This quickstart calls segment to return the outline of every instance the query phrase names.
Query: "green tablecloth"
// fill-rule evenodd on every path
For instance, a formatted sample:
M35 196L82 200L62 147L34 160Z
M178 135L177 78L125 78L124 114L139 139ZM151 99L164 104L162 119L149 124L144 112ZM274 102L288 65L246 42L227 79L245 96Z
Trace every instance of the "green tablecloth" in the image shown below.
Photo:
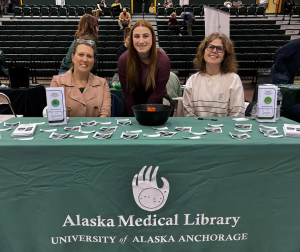
M283 97L281 109L281 116L287 116L287 113L290 108L294 105L300 103L300 88L294 88L296 87L290 88L289 89L289 85L279 85L279 87ZM260 85L257 85L255 91L253 95L253 101L257 101L258 91L258 86Z
M51 140L48 133L39 132L40 128L47 129L46 125L38 125L33 141L15 141L10 138L11 131L1 132L0 149L0 230L1 252L97 252L101 251L110 252L167 252L197 251L216 252L298 252L300 245L300 198L300 178L299 155L300 139L288 138L275 139L264 137L259 131L257 121L247 121L253 125L250 139L241 141L231 139L228 132L233 130L235 122L228 118L220 118L212 124L224 123L223 134L209 133L198 140L186 140L181 137L190 135L181 131L171 138L146 138L141 135L135 140L124 140L119 138L123 131L143 129L143 133L153 134L155 130L140 125L133 119L133 126L120 126L109 140L94 140L91 133L89 139L79 139ZM173 132L175 126L191 126L194 132L202 132L209 121L199 121L194 118L172 118L165 124ZM144 166L159 166L156 177L158 189L154 180L142 183L137 187L134 177ZM44 118L12 118L10 122L19 120L23 123L41 122ZM80 121L88 121L93 118L70 118L69 126L79 125ZM292 121L282 118L275 124L281 134L283 124ZM95 119L112 122L111 126L117 126L114 118ZM100 125L83 130L99 129ZM63 133L63 127L59 127L57 133Z

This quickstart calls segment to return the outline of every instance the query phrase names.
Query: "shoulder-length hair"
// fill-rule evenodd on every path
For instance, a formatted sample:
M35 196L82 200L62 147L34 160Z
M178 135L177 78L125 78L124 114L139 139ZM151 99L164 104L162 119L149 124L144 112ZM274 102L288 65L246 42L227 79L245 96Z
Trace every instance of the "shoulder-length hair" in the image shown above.
M97 29L98 27L98 22L97 18L89 14L84 14L81 18L78 25L78 29L76 33L75 34L75 39L77 39L84 36L85 35L89 35L93 36L98 42L98 33Z
M156 38L154 30L151 24L146 20L138 20L132 28L129 36L129 40L127 64L126 75L127 89L132 93L135 89L137 84L139 84L138 76L140 72L140 67L141 61L137 52L133 44L133 37L134 29L140 26L147 27L151 31L152 37L152 46L149 52L149 61L147 74L146 89L147 90L151 88L155 88L156 69L157 65L157 57Z
M204 39L201 43L198 48L197 54L194 60L194 65L197 71L201 73L206 73L206 63L204 59L204 56L206 48L212 41L216 39L220 39L222 42L224 48L225 48L223 61L221 63L220 70L222 74L231 73L237 73L238 64L237 64L233 43L226 35L219 33L212 33Z

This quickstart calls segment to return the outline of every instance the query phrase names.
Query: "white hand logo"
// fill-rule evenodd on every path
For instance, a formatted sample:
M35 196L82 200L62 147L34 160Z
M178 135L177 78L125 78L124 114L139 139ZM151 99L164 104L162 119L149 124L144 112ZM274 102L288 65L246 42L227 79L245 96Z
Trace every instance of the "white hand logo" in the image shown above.
M145 170L148 166L144 166L140 171L138 175L136 174L133 179L132 184L133 194L137 205L144 210L149 211L154 211L158 210L163 207L167 200L169 192L169 182L165 178L161 178L164 183L162 188L158 188L156 178L157 171L159 167L157 166L154 171L150 182L150 175L152 168L152 166L149 167L147 171L145 176L145 180L143 179Z

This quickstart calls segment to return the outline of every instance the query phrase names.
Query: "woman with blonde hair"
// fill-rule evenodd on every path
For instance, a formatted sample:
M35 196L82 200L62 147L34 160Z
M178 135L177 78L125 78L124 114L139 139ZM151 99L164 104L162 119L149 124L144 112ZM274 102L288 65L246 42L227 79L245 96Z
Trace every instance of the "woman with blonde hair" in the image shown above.
M183 97L184 115L188 117L196 116L201 117L241 116L244 116L245 111L244 96L244 92L241 80L237 74L237 67L238 67L232 41L225 34L213 33L204 39L199 46L197 54L194 60L194 64L198 72L190 77L187 81Z
M154 30L151 24L146 20L138 20L132 28L129 37L129 44L128 51L124 52L120 58L118 64L118 69L119 77L125 102L123 105L122 112L124 116L133 116L132 106L139 104L158 104L162 103L162 99L166 94L166 87L170 73L170 61L167 55L161 50L156 48L156 38Z
M62 61L60 66L59 75L62 74L66 73L70 68L72 63L72 56L73 50L76 40L77 39L84 36L90 36L92 40L96 43L98 40L98 19L90 14L86 14L81 17L81 18L78 25L78 29L76 33L75 34L75 39L72 43L67 53L67 54ZM96 73L97 69L97 60L95 57L95 62L93 68L92 67L92 72Z

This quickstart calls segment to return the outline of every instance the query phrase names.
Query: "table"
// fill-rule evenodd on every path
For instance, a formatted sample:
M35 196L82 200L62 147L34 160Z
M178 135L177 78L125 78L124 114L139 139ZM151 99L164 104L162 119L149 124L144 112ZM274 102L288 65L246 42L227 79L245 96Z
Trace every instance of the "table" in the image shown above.
M0 88L0 92L6 94L10 99L13 107L16 113L24 116L25 117L42 117L42 113L47 104L46 99L46 94L44 86L35 86L37 87L22 88L18 89L4 88ZM12 114L12 113L8 105L0 105L0 114Z
M248 121L254 125L250 140L241 141L230 139L228 132L233 130L235 122L228 118L220 118L212 124L224 124L223 134L209 133L198 140L188 140L181 138L189 133L179 132L172 138L146 138L140 135L136 140L120 140L121 131L142 129L144 133L155 133L153 129L140 125L133 119L133 126L120 126L109 140L79 139L52 140L48 138L50 134L39 132L40 128L47 129L47 125L38 125L33 141L13 141L10 137L11 131L1 132L0 157L0 231L1 251L10 252L100 252L137 252L193 251L228 252L297 252L300 245L300 225L299 208L300 177L299 156L300 139L288 138L275 139L264 137L259 131L257 121ZM209 121L199 121L194 118L170 118L165 125L174 132L174 126L192 126L193 132L202 132ZM144 182L144 188L133 185L133 178L144 168L159 166L156 177L158 188L153 184ZM8 122L41 122L45 118L13 118ZM95 118L70 118L68 126L76 126L81 121L89 121ZM283 124L293 122L281 117L275 124L281 134ZM97 120L114 122L110 126L116 126L115 118L97 118ZM98 126L83 130L98 129ZM57 132L64 132L61 126Z
M294 87L290 88L290 85L278 85L278 87L279 87L283 97L281 109L281 116L288 116L288 112L291 107L296 104L300 103L300 88L296 88L294 84ZM253 95L253 100L251 101L257 101L258 91L258 84Z

